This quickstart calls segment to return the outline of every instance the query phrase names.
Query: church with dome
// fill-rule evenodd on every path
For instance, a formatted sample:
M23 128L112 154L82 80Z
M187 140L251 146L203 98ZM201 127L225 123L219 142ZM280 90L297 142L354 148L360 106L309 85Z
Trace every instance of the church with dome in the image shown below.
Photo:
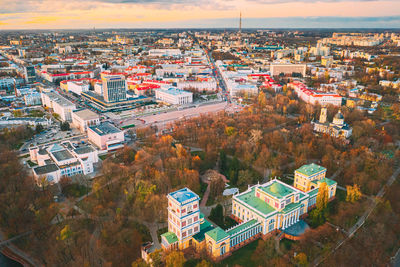
M349 138L352 134L352 129L349 125L344 122L344 117L339 109L338 113L337 113L334 117L332 122L331 123L327 121L327 107L322 107L319 121L313 121L312 123L314 126L314 131L320 133L328 134L334 137L339 138Z
M223 229L207 219L200 211L199 196L186 187L168 194L168 232L161 235L161 245L164 250L178 249L183 250L194 247L196 251L205 250L211 259L218 261L231 255L233 251L237 250L249 243L261 238L265 239L275 234L282 233L285 238L296 240L310 227L300 218L307 216L308 211L316 206L316 201L321 185L325 185L325 193L328 200L334 199L337 185L335 181L325 177L327 168L314 164L309 164L301 167L295 171L294 185L287 184L277 179L273 179L266 183L249 186L246 191L233 195L231 217L238 223L230 229Z

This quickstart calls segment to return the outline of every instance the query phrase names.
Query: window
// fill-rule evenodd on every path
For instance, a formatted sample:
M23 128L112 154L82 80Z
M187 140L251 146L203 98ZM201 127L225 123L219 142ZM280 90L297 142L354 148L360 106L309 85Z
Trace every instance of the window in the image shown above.
M185 213L186 211L186 209L182 209L182 213Z
M197 232L198 230L198 226L195 226L194 228L194 232Z
M191 229L188 230L188 235L191 235L193 230Z
M194 220L195 223L198 219L198 217L196 215L193 220Z
M192 219L190 219L192 218L188 219L188 224L191 224L192 223Z
M197 208L197 204L195 204L194 206L193 204L193 209L196 209Z
M183 221L182 223L182 227L186 226L186 221Z
M184 232L186 231L182 232L182 237L186 237L186 232Z

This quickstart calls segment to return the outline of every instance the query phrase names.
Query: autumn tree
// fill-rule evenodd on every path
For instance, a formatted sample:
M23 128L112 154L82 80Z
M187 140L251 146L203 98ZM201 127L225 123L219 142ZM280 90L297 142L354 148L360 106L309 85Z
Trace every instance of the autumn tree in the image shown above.
M359 200L362 194L361 193L359 186L356 184L352 185L354 186L347 185L349 186L346 186L347 195L346 196L346 201L354 203L355 202Z
M174 250L165 257L166 267L183 267L185 262L186 262L183 252Z

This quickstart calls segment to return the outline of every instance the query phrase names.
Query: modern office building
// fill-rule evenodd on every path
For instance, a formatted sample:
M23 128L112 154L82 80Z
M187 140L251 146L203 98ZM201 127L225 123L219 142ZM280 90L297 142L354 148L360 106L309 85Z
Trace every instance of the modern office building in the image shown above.
M36 71L34 66L26 66L25 69L25 78L27 83L34 83L36 80Z
M124 76L122 75L104 75L102 79L102 88L104 100L107 102L119 102L127 100L126 92L127 90L127 84Z

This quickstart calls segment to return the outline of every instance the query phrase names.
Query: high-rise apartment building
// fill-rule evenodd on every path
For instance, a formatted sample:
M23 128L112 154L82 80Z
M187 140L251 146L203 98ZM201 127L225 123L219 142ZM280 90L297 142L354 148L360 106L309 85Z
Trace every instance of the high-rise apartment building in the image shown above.
M127 100L126 93L127 86L126 82L125 77L121 75L107 75L102 78L102 87L104 100L107 102L118 102Z

